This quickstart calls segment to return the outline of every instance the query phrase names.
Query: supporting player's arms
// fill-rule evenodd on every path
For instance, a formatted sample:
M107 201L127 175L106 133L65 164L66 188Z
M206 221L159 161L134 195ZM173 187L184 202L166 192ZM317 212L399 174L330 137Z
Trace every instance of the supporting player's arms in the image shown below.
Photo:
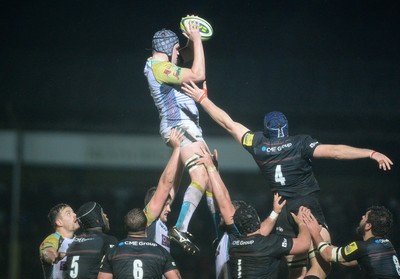
M265 236L269 235L274 228L276 223L276 221L283 207L286 203L286 200L285 200L281 202L281 198L283 198L277 193L274 194L273 210L269 216L260 224L260 234Z
M113 274L111 273L99 272L97 279L111 279L113 278Z
M146 207L147 213L155 219L160 215L166 201L170 194L173 201L176 193L179 186L182 173L182 168L180 158L180 142L182 137L182 133L176 129L172 128L170 135L169 144L173 147L173 151L171 156L159 180L156 191Z
M293 244L292 248L290 252L291 255L296 254L300 254L304 253L308 251L311 245L311 236L309 231L306 225L302 220L301 217L303 213L306 209L305 207L301 206L297 215L296 215L292 213L291 214L297 224L299 228L299 232L297 238L293 238Z
M180 279L182 278L180 274L179 270L175 269L173 270L171 270L165 273L164 274L165 278L168 279Z
M228 225L233 224L233 216L235 212L235 209L231 201L229 193L225 185L220 176L218 171L215 166L212 158L210 154L205 150L201 147L201 154L197 154L201 157L195 163L199 165L203 163L206 168L209 176L211 186L213 190L213 194L218 204L220 212L224 221Z

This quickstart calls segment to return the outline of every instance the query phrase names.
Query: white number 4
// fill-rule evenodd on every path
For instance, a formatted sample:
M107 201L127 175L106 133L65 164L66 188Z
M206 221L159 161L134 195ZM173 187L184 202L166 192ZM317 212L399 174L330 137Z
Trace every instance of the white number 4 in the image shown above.
M275 169L275 182L280 183L282 186L286 184L285 183L286 180L281 170L281 165L277 165Z

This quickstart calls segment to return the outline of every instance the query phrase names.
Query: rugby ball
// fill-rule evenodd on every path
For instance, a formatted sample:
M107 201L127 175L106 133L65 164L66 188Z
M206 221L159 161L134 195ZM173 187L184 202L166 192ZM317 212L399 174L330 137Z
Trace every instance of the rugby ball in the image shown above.
M180 22L180 29L184 32L186 31L185 26L185 22L188 21L194 21L198 23L199 25L199 30L201 37L202 41L204 41L208 40L212 37L213 33L213 30L211 24L204 19L200 17L192 15L191 16L187 16L182 18Z

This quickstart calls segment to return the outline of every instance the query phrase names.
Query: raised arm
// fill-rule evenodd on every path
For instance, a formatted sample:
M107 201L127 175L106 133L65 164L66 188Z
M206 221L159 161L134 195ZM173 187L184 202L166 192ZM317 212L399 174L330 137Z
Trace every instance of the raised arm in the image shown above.
M185 27L186 31L182 34L185 36L192 42L190 44L193 49L193 62L191 68L183 68L183 82L188 82L192 80L196 82L205 81L205 60L203 46L201 38L199 31L199 27L197 22L193 21L185 21Z
M173 149L171 156L160 178L158 183L157 188L153 196L147 205L147 211L153 218L157 218L160 214L169 195L171 195L172 200L174 199L180 183L182 172L182 164L180 158L180 142L182 137L182 133L176 129L171 129L169 143Z
M375 160L378 164L380 169L386 170L390 170L393 163L387 156L383 154L370 149L358 148L346 145L339 145L323 144L319 144L315 149L313 155L314 158L324 158L342 160L348 160L365 158L369 158Z
M320 233L321 229L321 226L316 219L309 209L305 209L300 217L307 226L310 232L314 246L318 248L319 253L323 259L327 262L338 262L344 265L350 266L359 264L356 261L346 262L339 252L338 247L334 246L329 243L324 241Z
M233 216L235 212L235 209L233 205L228 191L224 183L221 178L217 169L214 164L210 154L205 150L201 147L201 154L197 154L201 156L201 159L196 160L196 164L204 164L206 168L209 175L210 183L212 187L214 196L218 204L220 212L224 221L228 225L233 224Z
M281 202L281 198L283 198L277 193L274 194L273 210L270 214L260 225L260 234L261 234L265 236L269 235L275 226L276 222L277 219L283 207L286 203L286 200L285 200Z
M182 278L178 269L173 269L175 270L171 270L165 273L164 274L165 278L168 279L180 279Z
M233 121L229 115L223 110L213 103L208 97L208 93L207 89L206 82L203 83L203 89L201 89L191 80L190 83L184 82L182 86L182 90L189 96L202 105L203 109L222 127L229 132L238 143L241 144L241 141L244 134L250 130L240 123Z
M297 217L295 214L291 213L294 219L298 226L299 230L298 237L293 239L293 245L290 254L301 254L306 252L309 250L311 243L311 238L310 233L306 225L302 220L300 217L307 208L301 206L297 215Z

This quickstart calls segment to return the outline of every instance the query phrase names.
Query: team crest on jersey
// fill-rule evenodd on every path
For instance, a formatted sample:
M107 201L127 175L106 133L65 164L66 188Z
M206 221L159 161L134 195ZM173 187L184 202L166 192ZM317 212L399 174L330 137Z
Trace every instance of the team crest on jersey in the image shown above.
M345 254L346 255L348 255L352 253L358 249L358 247L356 243L357 242L353 242L351 243L344 248Z
M161 240L162 245L166 247L170 247L170 241L168 237L164 235L162 235L162 242Z
M250 133L247 133L243 138L242 144L245 146L252 146L253 141L254 137L254 134Z

